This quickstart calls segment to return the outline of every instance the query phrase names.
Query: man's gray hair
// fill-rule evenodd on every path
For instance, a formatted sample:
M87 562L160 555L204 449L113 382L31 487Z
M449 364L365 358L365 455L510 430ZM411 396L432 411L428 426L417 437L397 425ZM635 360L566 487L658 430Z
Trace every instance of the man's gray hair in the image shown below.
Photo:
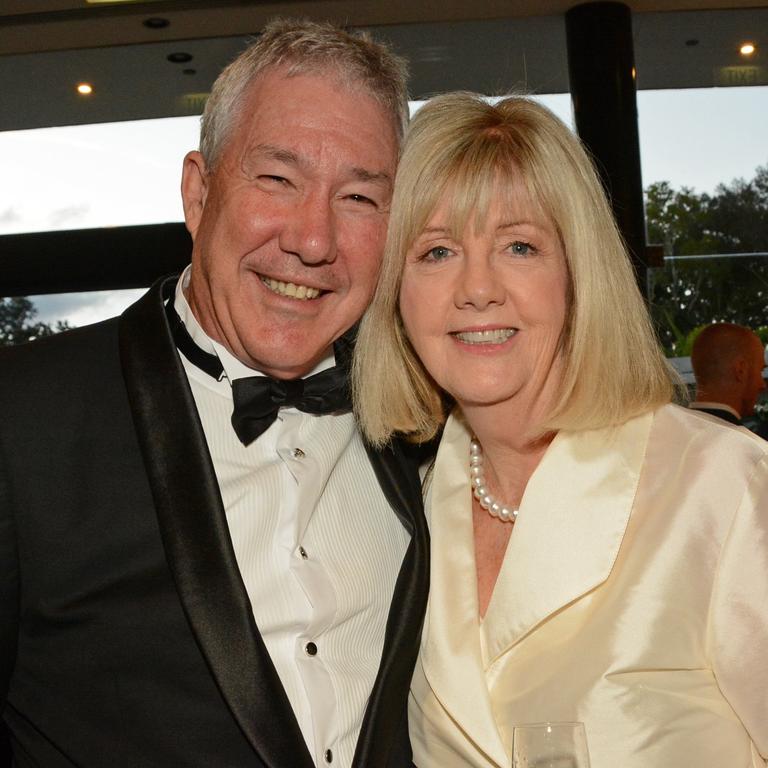
M391 116L398 140L402 140L408 120L407 69L405 61L382 43L374 41L367 33L351 34L332 24L279 17L269 22L255 41L222 71L213 86L201 120L200 150L210 170L217 163L224 145L238 119L244 94L255 78L270 68L285 67L287 76L310 73L331 73L348 86L362 88L374 98Z

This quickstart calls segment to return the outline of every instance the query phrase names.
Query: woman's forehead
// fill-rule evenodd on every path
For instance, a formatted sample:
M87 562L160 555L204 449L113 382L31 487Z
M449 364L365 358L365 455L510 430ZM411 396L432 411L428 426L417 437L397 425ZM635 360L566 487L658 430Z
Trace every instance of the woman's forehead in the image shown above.
M513 178L499 175L492 180L477 180L473 183L449 182L437 199L430 212L426 215L422 229L438 227L462 232L468 225L480 231L489 226L497 227L501 222L527 222L541 226L553 226L546 204L520 175L516 174Z

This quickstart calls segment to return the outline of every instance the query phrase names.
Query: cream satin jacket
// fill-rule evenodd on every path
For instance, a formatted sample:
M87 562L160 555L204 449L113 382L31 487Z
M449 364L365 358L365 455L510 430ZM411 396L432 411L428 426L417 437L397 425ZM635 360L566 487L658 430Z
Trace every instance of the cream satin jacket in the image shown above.
M593 768L765 768L768 751L768 444L744 430L672 405L615 428L557 435L528 484L486 617L479 624L468 469L469 434L458 418L450 417L438 454L430 495L432 546L431 593L409 707L414 761L419 768L510 768L513 724L577 720L585 723Z

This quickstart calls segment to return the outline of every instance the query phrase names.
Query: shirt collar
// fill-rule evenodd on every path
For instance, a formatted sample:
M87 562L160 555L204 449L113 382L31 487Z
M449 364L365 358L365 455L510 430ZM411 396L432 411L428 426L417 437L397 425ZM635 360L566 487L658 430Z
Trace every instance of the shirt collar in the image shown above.
M717 402L695 401L688 406L693 409L712 409L725 411L731 414L735 417L740 420L741 416L734 408L726 404Z

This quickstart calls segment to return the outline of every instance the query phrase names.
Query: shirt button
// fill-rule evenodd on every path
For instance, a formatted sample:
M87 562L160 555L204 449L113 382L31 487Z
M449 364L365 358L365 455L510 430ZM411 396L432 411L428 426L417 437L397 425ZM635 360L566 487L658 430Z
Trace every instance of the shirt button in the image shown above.
M293 458L298 459L304 458L306 454L305 453L302 449L298 448L294 448L292 452L292 454Z
M317 654L318 649L316 643L309 641L305 646L305 651L308 656L313 657Z
M306 551L303 546L299 546L298 551L302 559L306 560L308 559L308 555Z
M326 763L330 764L333 760L333 754L331 749L327 749L324 753L324 758Z

